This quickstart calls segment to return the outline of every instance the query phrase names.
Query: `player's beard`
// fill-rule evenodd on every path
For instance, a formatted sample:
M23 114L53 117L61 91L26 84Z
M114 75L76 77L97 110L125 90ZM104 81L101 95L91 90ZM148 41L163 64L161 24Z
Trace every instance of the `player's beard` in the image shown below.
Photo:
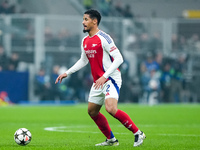
M89 29L85 29L87 30L83 29L83 33L89 32L91 30Z

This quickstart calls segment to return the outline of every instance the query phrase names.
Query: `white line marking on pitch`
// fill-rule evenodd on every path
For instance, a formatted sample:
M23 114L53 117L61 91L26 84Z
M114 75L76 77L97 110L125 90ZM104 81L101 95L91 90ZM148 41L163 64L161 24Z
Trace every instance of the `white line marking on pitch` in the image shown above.
M84 125L80 126L68 126L52 127L47 127L43 129L47 131L63 132L67 132L82 133L92 133L94 134L99 133L101 132L90 131L76 130L74 129L89 128L91 129L91 127L97 127L95 126L91 126ZM162 133L164 134L155 134L153 135L166 136L187 136L200 137L200 135L190 134L172 134L168 133L170 134L166 134ZM115 134L131 134L129 133L121 133L115 132Z
M61 126L63 127L48 127L44 128L44 130L49 131L64 132L69 132L84 133L94 133L95 134L100 132L89 131L85 131L75 130L70 130L66 129L69 127L65 126ZM129 134L127 133L116 133L115 131L115 134ZM77 127L72 127L75 128Z

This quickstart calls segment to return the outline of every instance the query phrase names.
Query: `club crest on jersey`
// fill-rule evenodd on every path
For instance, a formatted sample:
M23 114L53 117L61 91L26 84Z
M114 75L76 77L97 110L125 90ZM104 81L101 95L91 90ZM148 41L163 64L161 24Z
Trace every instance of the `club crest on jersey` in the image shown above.
M93 47L97 46L97 44L92 44L92 48Z

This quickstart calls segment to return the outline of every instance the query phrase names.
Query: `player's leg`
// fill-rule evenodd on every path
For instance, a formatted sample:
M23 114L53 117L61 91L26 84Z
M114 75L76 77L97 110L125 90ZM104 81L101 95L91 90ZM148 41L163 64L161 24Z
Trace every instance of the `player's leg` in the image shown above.
M98 115L102 106L103 105L99 105L94 103L88 102L88 115L89 113L90 117L94 117Z
M121 122L124 126L135 134L139 129L138 128L134 123L127 113L123 112L125 111L120 110L117 108L118 100L114 98L107 98L105 101L105 105L106 111Z
M105 116L99 112L101 108L102 105L100 105L93 103L89 102L88 105L88 113L90 116L94 121L98 127L101 131L106 137L107 138L105 142L97 144L95 145L98 146L106 146L119 145L118 141L115 138L112 132L107 120Z
M93 103L89 102L88 105L88 113L90 116L94 121L103 134L108 138L106 139L109 139L113 138L114 134L113 136L111 129L105 116L101 113L100 114L101 105L100 105Z
M123 112L125 111L120 110L117 108L118 100L114 98L107 98L105 101L105 107L107 112L117 119L128 129L133 132L133 133L135 137L134 147L137 146L141 145L143 142L143 141L146 137L144 133L138 129L138 128L134 123L127 113Z
M106 84L106 90L104 90L105 98L105 105L106 111L121 122L124 126L135 134L139 129L138 128L131 119L128 114L123 111L118 109L117 104L118 104L119 92L119 88L117 84L113 82L109 81Z
M138 129L138 128L134 123L127 113L126 113L123 111L118 109L117 104L118 104L119 92L119 88L117 88L117 85L112 82L113 83L109 82L107 84L107 89L104 91L105 95L105 105L106 111L121 122L125 127L131 131L132 131L135 136L135 139L134 146L138 146L142 144L143 143L143 139L146 137L143 132Z

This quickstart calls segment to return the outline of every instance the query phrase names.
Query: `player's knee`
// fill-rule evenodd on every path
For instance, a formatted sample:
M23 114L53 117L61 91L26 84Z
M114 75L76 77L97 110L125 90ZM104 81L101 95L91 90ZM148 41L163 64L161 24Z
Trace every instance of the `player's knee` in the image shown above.
M107 112L113 116L116 114L117 110L118 109L114 106L107 106L105 107Z
M98 112L94 110L89 110L88 108L88 114L91 116L97 116L99 112Z

